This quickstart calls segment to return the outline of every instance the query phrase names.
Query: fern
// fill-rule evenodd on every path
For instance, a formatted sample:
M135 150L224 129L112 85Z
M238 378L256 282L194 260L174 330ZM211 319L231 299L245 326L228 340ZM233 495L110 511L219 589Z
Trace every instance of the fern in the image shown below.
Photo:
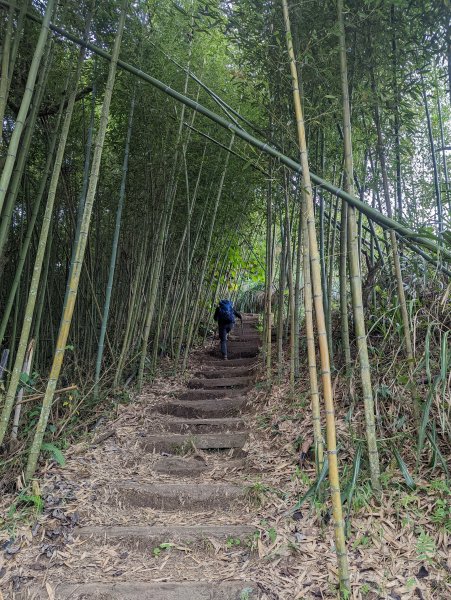
M430 561L434 556L436 551L436 547L434 539L421 528L419 535L417 539L416 550L418 558L423 561Z
M64 466L65 464L65 458L60 448L59 448L53 444L49 443L43 443L41 447L43 451L47 451L51 453L54 459L59 465Z

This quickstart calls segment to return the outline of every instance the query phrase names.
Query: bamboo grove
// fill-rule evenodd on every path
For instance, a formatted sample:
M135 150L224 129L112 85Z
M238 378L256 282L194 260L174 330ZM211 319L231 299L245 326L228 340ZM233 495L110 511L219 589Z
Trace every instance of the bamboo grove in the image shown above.
M298 380L309 380L317 473L328 468L341 587L347 591L349 584L337 448L335 383L340 376L347 384L351 423L355 407L363 407L363 416L352 425L366 442L367 473L374 493L379 494L384 465L391 455L390 445L380 442L396 435L395 418L384 401L396 387L405 423L414 423L418 466L431 455L448 476L444 455L449 441L449 350L451 250L449 164L451 108L449 7L446 2L393 1L361 2L289 2L285 0L220 2L118 1L87 0L79 4L1 0L0 155L0 367L1 395L0 438L5 464L15 466L28 482L33 477L44 442L55 443L90 427L99 414L162 372L183 373L192 348L206 340L212 329L212 308L220 297L231 296L242 310L262 312L266 383L288 377L295 398Z

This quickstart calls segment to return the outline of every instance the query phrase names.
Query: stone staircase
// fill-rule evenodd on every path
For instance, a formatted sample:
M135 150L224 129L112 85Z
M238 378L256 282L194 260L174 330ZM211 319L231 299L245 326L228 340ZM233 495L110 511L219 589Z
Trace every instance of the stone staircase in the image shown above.
M154 577L141 581L138 573L133 580L112 581L100 572L81 581L52 581L55 600L256 600L261 598L258 582L238 578L224 579L222 572L204 572L203 560L207 558L211 569L213 548L223 547L231 539L245 546L245 540L251 541L256 529L246 523L249 503L245 486L224 480L223 474L232 471L246 472L246 445L249 434L242 416L248 402L247 394L253 384L260 342L256 328L257 316L245 314L243 328L237 326L229 345L229 361L221 361L218 345L200 355L194 376L188 383L188 389L176 397L157 406L157 411L165 416L164 431L136 434L136 441L143 462L147 456L157 457L152 466L153 479L118 478L97 489L93 502L100 504L108 516L108 509L125 511L124 525L111 524L106 517L104 524L90 525L90 514L83 516L80 527L73 534L80 544L80 553L96 544L107 558L110 548L120 546L136 554L137 561L152 560L152 549L170 548L175 565L179 559L179 571L166 572L163 564L158 582ZM198 568L195 581L185 576L183 552L177 557L178 548L197 548ZM42 599L51 597L48 588L32 586L14 597ZM142 510L153 510L151 522L142 522ZM208 481L200 480L203 475L211 473L213 468L216 477ZM175 511L183 517L177 522L168 522ZM247 561L254 553L249 542L245 556ZM214 466L202 459L214 455ZM204 519L207 510L210 523Z

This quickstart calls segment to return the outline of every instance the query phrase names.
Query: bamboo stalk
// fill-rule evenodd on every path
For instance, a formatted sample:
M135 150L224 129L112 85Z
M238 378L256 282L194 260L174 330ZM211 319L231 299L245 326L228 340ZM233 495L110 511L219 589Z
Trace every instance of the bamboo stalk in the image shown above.
M413 352L410 329L410 325L402 276L396 234L394 229L390 229L390 236L394 272L397 284L398 296L403 326L404 341L407 359L413 362ZM379 108L377 101L375 99L374 114L377 136L377 150L380 162L384 196L387 212L390 218L392 217L392 211L387 171L385 159L385 153L381 127ZM373 92L375 93L376 87L374 72L372 69L371 74Z
M84 50L80 50L75 76L75 83L70 97L55 158L40 235L33 270L19 343L4 406L0 419L0 445L3 440L6 432L15 397L19 383L21 370L25 356L35 308L48 236L49 232L60 173L74 108L78 81L84 56Z
M282 0L287 45L293 88L293 97L295 109L298 139L302 171L311 266L315 311L320 352L323 389L326 417L326 427L327 449L329 464L329 477L335 529L335 542L339 573L340 587L344 593L350 593L350 583L341 498L338 467L334 407L327 336L324 311L319 258L318 243L316 235L311 181L309 169L303 112L300 97L298 76L291 34L291 28L287 0Z
M39 399L44 397L45 396L45 392L42 393L28 396L25 396L21 401L16 402L16 405L28 403ZM78 389L78 385L72 385L61 388L55 390L55 394L59 394L68 392L69 391L73 391Z
M122 215L125 198L125 192L128 169L130 142L131 137L135 104L135 93L133 93L130 109L126 138L122 170L122 174L116 218L109 269L107 287L102 319L97 355L94 388L94 396L98 399L100 376L104 347L107 326L110 309L111 297L114 278Z
M293 265L293 252L291 244L292 235L291 234L291 227L289 211L289 201L288 197L289 193L288 188L287 173L285 173L284 197L285 201L285 219L286 235L287 257L287 275L289 295L289 314L290 336L290 387L292 392L294 392L295 374L295 299L294 288Z
M40 416L31 448L25 473L26 482L31 479L35 471L51 408L53 399L61 369L77 294L82 265L86 247L89 228L99 175L102 153L105 139L111 101L116 72L117 63L125 21L128 0L122 0L120 15L108 77L106 85L104 99L99 124L99 128L94 146L94 151L90 178L84 210L79 242L74 262L75 266L68 283L69 293L64 307L53 361Z
M315 462L317 473L321 472L324 461L324 450L323 437L321 427L321 419L320 398L318 386L318 382L315 341L314 329L313 302L311 276L310 255L307 226L306 205L305 198L302 203L301 223L302 231L303 255L304 293L304 306L306 335L307 355L310 390L310 398L312 410L313 431L315 448Z
M0 327L0 345L3 341L6 329L12 308L16 292L21 278L22 272L30 245L40 207L45 191L48 179L52 166L60 122L63 111L64 98L61 103L54 129L49 146L47 150L47 160L43 172L39 189L35 200L31 217L28 223L27 232L23 243L21 247L19 256L7 301L2 316ZM0 248L0 257L2 253Z
M47 43L45 54L43 59L38 80L36 84L31 108L28 116L24 133L23 133L17 159L15 163L11 180L9 184L7 196L3 208L2 217L0 225L0 278L1 280L4 263L3 259L7 242L13 213L20 190L31 145L33 135L38 116L39 109L43 98L51 64L51 43Z
M5 37L3 42L2 49L1 74L0 83L0 129L3 129L4 116L7 103L8 86L10 75L9 71L10 67L10 58L12 34L14 15L14 8L10 6L8 14L8 20ZM0 147L3 143L3 136L0 134Z
M23 397L24 387L21 388L18 394L16 403L12 429L11 434L11 440L17 440L18 430L21 412L21 404L23 404ZM28 376L30 373L33 354L35 347L35 340L32 339L27 349L23 367L23 372Z
M19 144L25 124L26 117L29 109L42 57L43 56L49 30L50 20L54 10L55 0L48 0L45 13L38 40L30 67L21 104L9 145L4 166L0 180L0 215L2 211L6 195L8 189L17 155Z
M374 490L380 491L380 472L375 423L375 412L372 387L363 305L359 247L359 239L356 220L355 209L348 206L349 213L348 218L349 252L349 263L354 323L356 338L357 342L365 412L366 433L370 468L371 482ZM339 33L340 68L342 89L343 117L344 167L344 185L346 192L353 194L354 175L351 129L351 119L347 67L345 31L343 13L343 0L337 0L337 10Z

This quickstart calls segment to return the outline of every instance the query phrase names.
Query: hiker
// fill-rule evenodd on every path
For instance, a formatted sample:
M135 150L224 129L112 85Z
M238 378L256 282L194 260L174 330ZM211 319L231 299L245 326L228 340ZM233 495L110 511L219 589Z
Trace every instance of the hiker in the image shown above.
M231 301L229 300L221 300L216 308L214 315L214 320L218 322L218 326L221 350L222 356L224 360L228 360L227 353L227 336L232 329L235 323L235 317L239 318L243 322L241 314L235 310Z

